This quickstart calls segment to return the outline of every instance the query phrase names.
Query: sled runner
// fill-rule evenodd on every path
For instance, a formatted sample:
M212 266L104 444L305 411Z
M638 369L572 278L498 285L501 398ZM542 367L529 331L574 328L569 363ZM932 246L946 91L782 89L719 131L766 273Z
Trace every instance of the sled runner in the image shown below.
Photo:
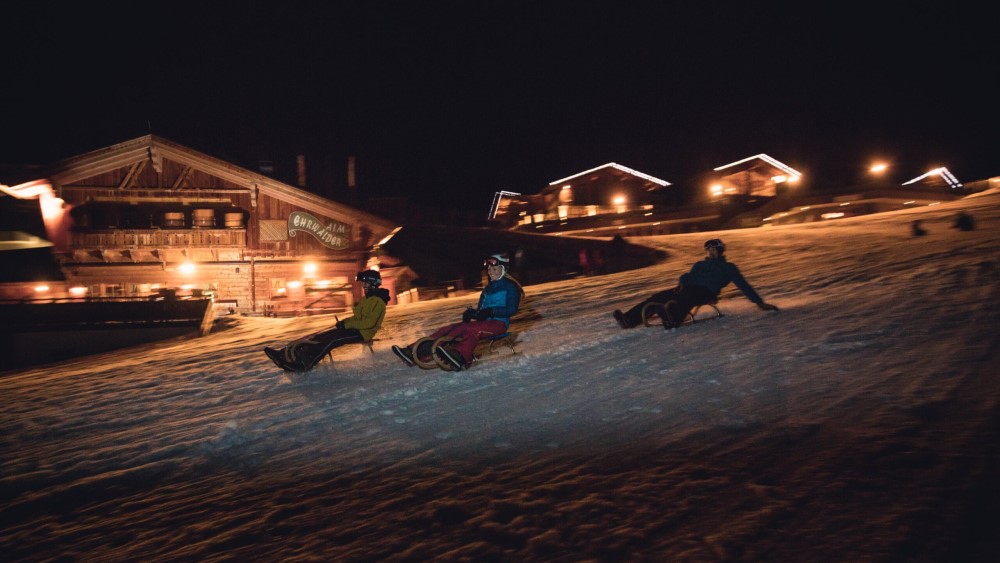
M448 371L457 371L453 366L442 359L437 352L437 347L455 343L460 339L450 336L444 336L436 339L427 337L417 341L412 348L414 362L423 369L433 369L438 368ZM480 340L476 345L473 362L483 361L489 356L500 354L500 350L496 349L497 345L508 348L513 356L518 353L515 347L520 343L517 339L519 333L513 332L506 332Z
M714 300L708 303L696 306L686 315L684 319L678 326L686 326L697 322L719 318L723 316L717 305L718 301ZM643 308L641 313L645 327L655 326L651 321L659 319L659 315L658 311L661 309L666 310L674 301L669 301L661 305L656 303L647 303ZM700 310L705 307L709 307L713 312L707 312L699 317Z

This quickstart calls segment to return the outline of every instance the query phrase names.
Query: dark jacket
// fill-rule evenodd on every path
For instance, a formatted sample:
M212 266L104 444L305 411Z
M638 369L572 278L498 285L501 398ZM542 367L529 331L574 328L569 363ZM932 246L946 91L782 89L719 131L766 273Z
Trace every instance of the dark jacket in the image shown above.
M759 305L764 302L754 289L744 278L735 264L727 262L723 256L716 259L708 258L694 264L689 272L680 276L680 283L684 286L701 286L707 288L717 297L722 289L731 282L735 284L746 297L754 303Z

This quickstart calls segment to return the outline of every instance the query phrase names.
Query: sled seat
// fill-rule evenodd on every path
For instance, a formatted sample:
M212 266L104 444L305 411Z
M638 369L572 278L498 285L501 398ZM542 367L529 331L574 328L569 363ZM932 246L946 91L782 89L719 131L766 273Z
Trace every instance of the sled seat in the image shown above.
M692 324L696 322L723 317L723 314L717 305L719 299L713 299L707 303L700 305L696 305L686 316L680 324L682 326ZM651 323L651 320L660 318L656 310L662 305L655 303L647 303L643 308L641 313L645 327L655 326ZM704 307L709 307L715 312L712 315L699 318L699 312ZM661 306L665 308L674 301L669 301Z
M374 338L370 340L364 340L357 343L361 346L362 354L363 354L365 347L373 356L375 353L373 346L374 342L380 339ZM329 360L332 365L333 361L332 352L337 348L332 348L326 351L325 358Z
M476 356L478 358L485 354L490 354L495 353L494 348L498 343L509 348L513 354L517 354L515 347L520 342L516 339L519 333L509 331L482 339L477 344L477 352L485 345L486 349L481 354L477 353Z

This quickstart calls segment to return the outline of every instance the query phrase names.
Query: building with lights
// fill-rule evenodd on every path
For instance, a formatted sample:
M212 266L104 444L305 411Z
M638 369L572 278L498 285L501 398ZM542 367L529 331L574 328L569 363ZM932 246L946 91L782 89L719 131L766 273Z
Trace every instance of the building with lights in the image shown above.
M38 201L44 222L45 238L34 234L8 236L39 247L49 246L64 279L25 280L20 284L4 284L4 298L25 298L40 285L33 281L46 281L48 295L93 298L202 295L213 295L216 309L247 314L296 314L348 309L358 296L352 282L357 271L371 267L382 268L384 283L394 297L416 276L406 267L380 263L370 250L397 227L393 222L323 198L154 135L148 135L40 167L35 180L3 187L1 197Z
M649 236L737 228L747 228L803 222L822 221L948 201L964 195L963 185L945 168L938 168L902 184L893 183L884 176L874 177L863 183L827 192L805 189L802 172L764 153L760 153L714 168L699 179L703 184L693 201L681 202L668 182L612 162L551 182L538 193L527 195L508 191L496 192L488 217L497 226L515 231L554 235L588 237Z

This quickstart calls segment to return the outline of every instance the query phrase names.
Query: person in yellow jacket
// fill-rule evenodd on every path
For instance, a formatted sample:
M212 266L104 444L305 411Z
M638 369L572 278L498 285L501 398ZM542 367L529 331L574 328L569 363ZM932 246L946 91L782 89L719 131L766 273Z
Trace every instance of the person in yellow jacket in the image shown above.
M279 367L286 371L303 372L311 370L330 350L346 344L370 341L381 326L390 297L388 290L380 287L382 280L378 271L366 270L357 274L356 280L362 284L366 296L353 306L353 316L337 322L335 328L310 335L293 341L279 349L265 347L263 352Z

